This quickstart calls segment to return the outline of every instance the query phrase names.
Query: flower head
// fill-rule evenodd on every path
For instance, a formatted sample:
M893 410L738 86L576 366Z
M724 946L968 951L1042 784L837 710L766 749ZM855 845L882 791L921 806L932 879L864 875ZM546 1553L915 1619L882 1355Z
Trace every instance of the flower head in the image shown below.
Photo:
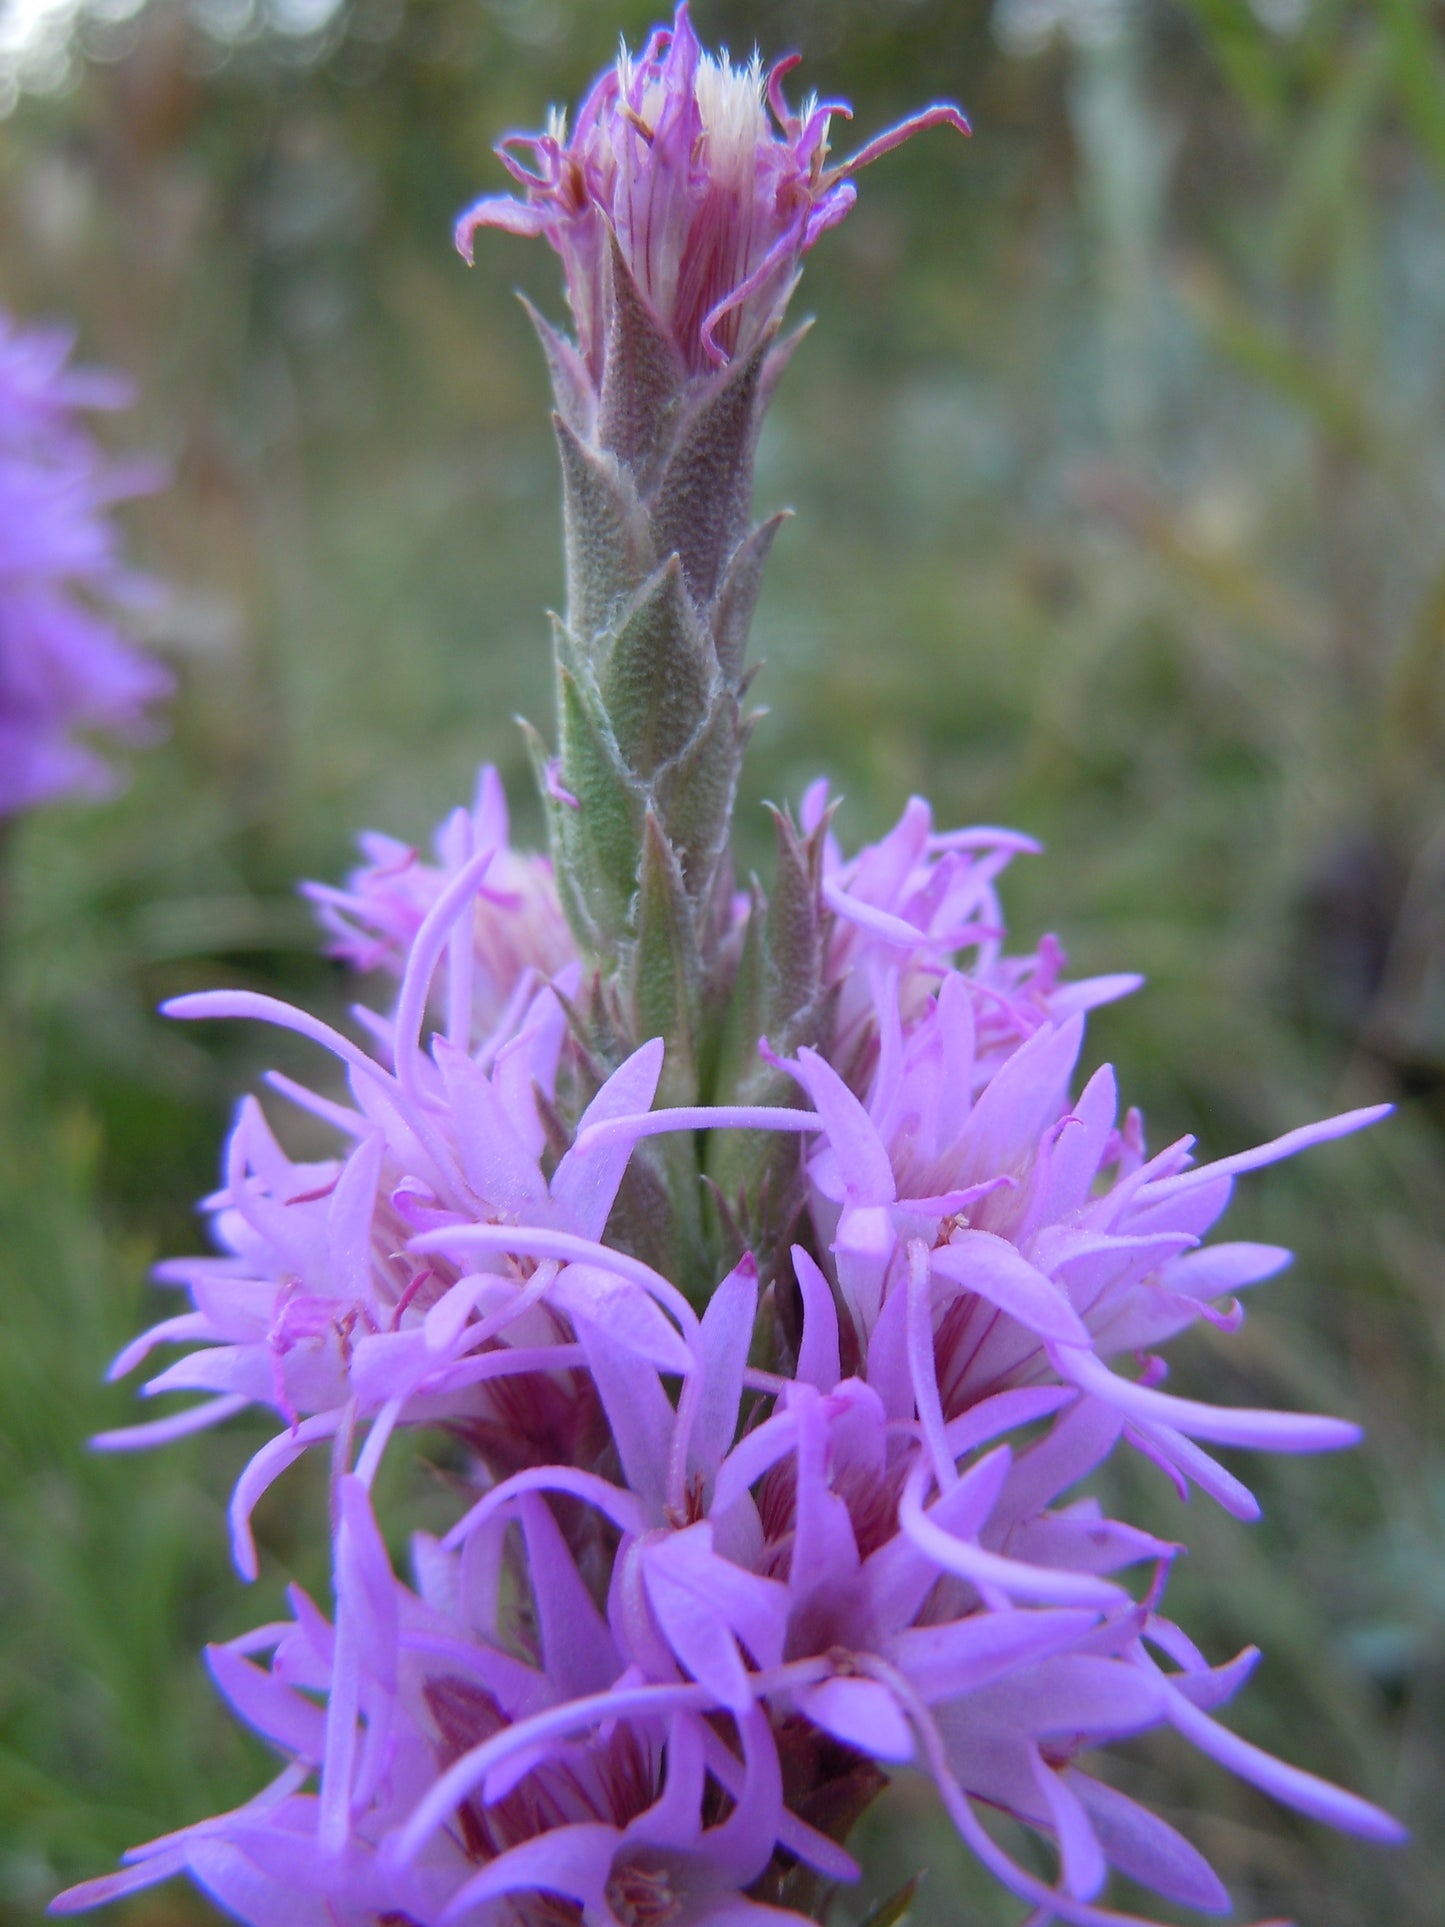
M1118 973L1072 982L1062 980L1067 957L1054 936L1045 936L1033 954L1009 954L997 881L1016 855L1040 853L1036 840L1013 830L982 826L936 831L929 802L912 796L895 826L878 841L845 858L830 825L829 785L821 778L804 794L799 818L806 834L822 834L822 901L831 918L822 977L837 1006L829 1058L855 1089L865 1090L877 1067L880 1042L879 977L893 985L886 1002L906 1031L927 1015L947 978L963 973L974 1024L970 1088L975 1092L1035 1029L1131 994L1144 980L1134 973Z
M112 780L108 766L86 739L91 732L142 742L152 730L147 711L169 693L173 682L166 669L125 642L105 609L136 602L147 586L124 566L109 508L115 500L157 485L153 467L109 462L77 419L77 410L122 407L130 397L126 384L112 375L69 368L71 337L61 330L21 330L0 312L0 817L68 793L102 793Z
M575 947L559 902L551 861L542 854L515 850L510 841L508 804L496 769L488 764L480 770L471 810L455 810L435 832L435 862L427 862L416 849L380 832L365 832L358 841L365 860L341 888L314 882L303 885L331 939L330 952L360 971L382 970L400 979L425 916L460 868L483 850L492 853L472 906L471 1021L480 1034L488 1034L502 1021L510 1000L550 980L575 960ZM458 968L456 995L467 989Z
M644 1285L600 1271L593 1259L633 1148L629 1134L560 1154L548 1135L567 1023L557 992L530 967L519 975L496 1022L479 1022L475 944L480 899L495 851L489 844L449 877L409 942L394 1016L369 1015L375 1056L294 1008L251 994L208 993L170 1006L175 1016L257 1018L301 1033L331 1052L347 1070L350 1103L340 1103L278 1076L274 1085L341 1135L340 1155L302 1164L285 1153L254 1098L243 1101L227 1148L223 1188L207 1201L220 1254L167 1262L157 1275L190 1293L192 1309L160 1323L123 1352L112 1374L129 1372L160 1344L193 1348L147 1383L146 1393L206 1392L205 1402L100 1440L112 1449L146 1445L218 1422L250 1403L269 1405L286 1425L241 1475L233 1503L234 1549L243 1574L256 1570L249 1515L264 1489L313 1443L372 1425L378 1454L396 1423L441 1424L465 1441L496 1476L540 1461L587 1465L607 1441L574 1329L585 1319L608 1319L629 1346L685 1375L691 1356L676 1324L697 1325L683 1295L661 1278ZM626 1058L581 1112L581 1129L648 1111L663 1061L657 1039ZM464 1262L415 1250L417 1236L447 1226L474 1239ZM436 983L444 1028L427 1034Z
M855 203L854 173L924 127L945 123L967 133L967 120L953 104L933 105L887 131L845 162L829 165L830 119L851 114L847 103L809 99L797 114L787 104L782 81L798 60L789 56L765 73L757 54L743 66L701 49L683 0L669 29L657 28L636 58L625 47L584 100L569 135L565 113L555 112L544 134L508 136L497 152L525 195L485 197L460 218L456 241L468 260L480 226L545 237L562 258L579 344L594 382L600 382L613 303L611 241L688 373L698 374L748 352L785 307L803 256Z

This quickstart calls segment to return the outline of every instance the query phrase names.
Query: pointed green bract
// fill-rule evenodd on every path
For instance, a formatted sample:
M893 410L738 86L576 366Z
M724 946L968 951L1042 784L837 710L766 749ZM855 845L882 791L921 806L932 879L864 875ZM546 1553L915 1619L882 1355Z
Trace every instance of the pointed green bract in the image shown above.
M724 678L735 686L742 681L748 636L761 587L763 574L777 532L793 511L780 510L752 529L735 550L716 595L711 618L717 659Z
M563 664L558 664L558 689L562 779L574 802L553 803L552 824L559 841L555 853L559 874L567 878L568 894L587 907L587 945L594 952L629 935L645 804L622 765L603 714L579 678Z
M757 331L730 363L697 365L685 359L609 228L601 246L606 328L574 344L533 313L555 393L566 546L566 617L553 625L559 719L556 757L535 737L529 745L548 816L560 901L578 942L586 975L572 1014L580 1046L602 1075L652 1036L667 1044L658 1103L789 1103L790 1081L759 1054L763 1037L784 1051L820 1037L821 904L816 849L780 818L777 881L768 893L754 886L750 913L734 894L729 844L742 758L756 715L745 710L747 639L768 555L787 510L751 525L753 465L762 415L797 335L779 343L776 318ZM735 1254L739 1227L761 1255L777 1248L798 1191L798 1141L753 1131L670 1136L641 1155L637 1183L619 1204L633 1228L620 1235L705 1291L715 1282L719 1253ZM714 1205L703 1212L704 1182L713 1186Z
M609 236L610 289L614 305L607 341L605 367L597 409L597 441L635 471L644 485L650 462L665 443L666 429L679 408L687 374L671 339L649 310L613 234Z
M693 914L680 870L655 816L649 811L644 829L644 856L637 911L637 940L631 956L630 981L632 1012L637 1036L661 1035L669 1041L663 1077L679 1094L679 1101L689 1101L695 1086L695 1031L702 977Z
M702 902L725 854L745 733L740 726L737 701L725 690L717 692L708 717L681 755L660 773L654 790L658 813L693 898Z
M691 592L702 600L711 600L730 558L746 534L751 503L753 460L760 421L759 387L767 346L764 342L741 364L705 392L682 424L649 509L660 551L680 554Z
M826 1046L830 1027L830 1005L824 982L825 913L820 898L821 855L827 820L804 839L787 813L774 810L777 855L771 897L754 886L746 936L720 1038L714 1085L715 1100L725 1104L774 1105L793 1102L793 1081L763 1054L764 1041L771 1056L790 1055L803 1045ZM801 1198L798 1147L780 1134L748 1131L717 1134L709 1149L709 1175L741 1223L746 1225L766 1276Z
M674 915L715 999L725 996L738 948L724 958L730 824L751 719L742 709L747 637L765 562L783 515L750 528L753 460L761 414L782 356L771 325L731 366L689 370L611 235L606 256L608 321L600 369L538 315L532 315L556 394L555 425L563 478L567 616L554 630L559 710L557 760L536 748L534 760L546 800L561 899L586 960L607 978L652 981L636 954L653 895L644 823L650 817L682 896Z
M582 444L560 410L553 418L562 462L567 570L568 625L580 642L586 643L608 625L618 604L636 590L651 568L654 553L632 477L609 452Z
M601 697L619 750L630 769L647 779L684 750L706 721L713 692L712 646L684 587L680 562L675 554L647 581L614 629L600 678Z

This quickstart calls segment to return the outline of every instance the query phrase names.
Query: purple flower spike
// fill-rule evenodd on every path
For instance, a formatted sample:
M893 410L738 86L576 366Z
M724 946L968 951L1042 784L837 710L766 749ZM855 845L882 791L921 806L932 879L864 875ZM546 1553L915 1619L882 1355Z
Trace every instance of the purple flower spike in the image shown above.
M116 376L68 367L72 338L60 330L22 331L0 311L0 817L70 794L102 794L113 786L113 771L87 740L92 733L139 744L156 734L149 713L173 688L169 671L125 642L105 610L133 605L153 591L124 566L109 511L114 501L158 487L163 478L152 465L110 463L76 418L79 410L123 407L130 399L129 387Z
M808 100L800 113L788 106L782 83L799 59L789 55L765 73L757 54L743 67L701 49L683 0L671 29L656 29L637 58L625 48L584 99L569 137L565 115L556 112L543 135L510 135L496 150L525 195L481 199L457 222L456 245L470 263L479 227L545 237L562 259L580 348L594 383L601 379L614 291L610 285L609 234L613 236L637 287L689 373L697 374L746 354L783 312L805 253L848 213L856 198L853 174L927 127L946 124L967 135L968 121L952 103L930 106L872 140L849 160L828 164L831 117L852 115L847 103Z
M847 1834L899 1766L927 1773L964 1846L1029 1913L1028 1927L1149 1927L1107 1900L1113 1873L1204 1914L1228 1906L1216 1872L1180 1834L1094 1773L1092 1755L1148 1731L1194 1749L1305 1815L1379 1841L1400 1837L1386 1813L1234 1735L1219 1719L1259 1655L1210 1662L1162 1609L1179 1543L1107 1514L1084 1484L1124 1445L1244 1518L1259 1508L1207 1445L1315 1453L1354 1443L1356 1428L1332 1417L1226 1408L1169 1391L1162 1347L1198 1320L1235 1330L1242 1291L1275 1275L1290 1254L1255 1242L1207 1242L1240 1175L1376 1121L1380 1109L1348 1113L1208 1164L1184 1137L1152 1157L1106 1066L1075 1090L1087 1011L1137 987L1131 975L1067 982L1058 941L1010 954L997 884L1031 839L997 827L939 832L920 797L880 841L845 855L824 784L775 817L773 882L737 891L729 833L749 729L747 631L778 517L752 524L753 459L763 414L794 340L778 333L805 252L853 205L855 173L926 125L967 126L956 107L932 106L831 164L831 102L789 107L785 75L702 51L685 5L595 84L576 118L498 150L523 192L478 203L459 226L544 236L564 261L576 342L535 317L555 392L567 557L566 613L554 623L557 749L530 737L551 859L515 851L495 770L437 832L434 861L372 834L345 889L307 886L339 957L394 980L355 1041L300 1009L242 991L180 997L168 1015L260 1019L320 1046L336 1089L267 1080L333 1135L329 1156L297 1157L252 1098L240 1106L209 1212L215 1253L161 1268L190 1302L125 1350L117 1375L171 1344L182 1353L143 1388L202 1400L97 1443L126 1450L268 1406L276 1431L240 1474L230 1512L237 1565L254 1577L256 1499L316 1442L330 1445L333 1616L293 1588L291 1616L210 1653L216 1687L284 1765L249 1804L131 1851L122 1870L57 1899L70 1914L184 1873L248 1927L757 1927L822 1917L836 1883L859 1878ZM447 1433L449 1526L412 1539L413 1584L398 1578L371 1492L399 1425ZM91 474L65 409L117 398L36 338L21 354L0 335L0 382L27 398L13 418ZM112 560L104 525L58 512L21 523L28 564L103 587ZM982 1822L982 1807L1035 1837L1025 1864ZM5 691L7 524L0 515L0 697Z

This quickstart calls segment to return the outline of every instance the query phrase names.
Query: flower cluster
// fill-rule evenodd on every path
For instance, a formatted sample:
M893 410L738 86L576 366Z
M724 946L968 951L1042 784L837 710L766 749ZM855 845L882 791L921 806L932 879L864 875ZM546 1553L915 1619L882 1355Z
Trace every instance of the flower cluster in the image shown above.
M110 770L86 739L92 733L141 742L152 732L147 712L172 688L168 671L124 642L105 609L135 603L148 589L123 563L109 509L120 498L155 487L158 478L152 466L109 462L77 419L80 410L120 408L130 400L126 383L111 375L68 367L72 339L62 330L20 329L0 311L0 817L73 793L97 793L109 786Z
M857 197L851 176L925 127L946 123L967 134L967 120L951 103L932 106L882 134L846 161L829 166L829 131L834 116L852 117L847 102L808 99L799 113L790 109L782 84L799 59L791 55L765 73L757 56L740 68L701 49L684 0L670 29L658 28L635 59L623 44L616 66L603 74L582 104L569 137L565 112L557 111L541 135L511 135L496 150L525 197L485 196L460 218L456 243L470 261L479 228L545 237L562 261L581 354L593 381L600 382L618 296L612 284L612 242L685 369L694 374L747 354L782 315L805 253L848 214Z
M1202 1318L1228 1333L1243 1317L1236 1294L1277 1272L1287 1252L1209 1238L1240 1174L1375 1121L1359 1110L1208 1164L1185 1137L1152 1156L1107 1067L1076 1086L1086 1013L1138 979L1068 980L1058 942L1008 953L997 884L1028 839L994 828L939 833L918 798L881 842L846 856L822 784L781 814L772 889L735 889L727 839L743 742L746 628L773 524L749 531L752 453L780 315L803 252L851 204L856 167L952 109L932 109L830 170L827 106L789 111L780 79L703 55L685 10L596 85L575 126L502 148L528 198L480 204L462 223L546 235L565 261L577 343L541 328L558 395L568 554L568 619L556 631L559 755L536 752L553 861L515 852L495 772L437 834L434 862L376 836L345 890L309 887L338 955L395 980L386 1009L361 1009L362 1043L273 998L221 991L177 999L173 1017L262 1019L312 1040L345 1090L269 1081L336 1138L332 1156L297 1162L252 1098L241 1104L210 1210L216 1253L161 1267L190 1300L116 1361L123 1374L161 1345L185 1348L143 1390L204 1397L101 1442L127 1450L266 1406L278 1426L239 1477L230 1510L236 1563L254 1578L256 1500L315 1444L329 1449L334 1613L293 1590L290 1617L211 1652L218 1689L283 1758L279 1777L247 1805L131 1851L123 1868L54 1902L72 1913L185 1872L250 1927L732 1927L820 1918L836 1885L859 1875L846 1838L896 1766L922 1769L970 1851L1041 1927L1129 1922L1105 1897L1111 1869L1178 1905L1219 1912L1228 1897L1197 1849L1095 1769L1110 1742L1162 1728L1304 1814L1382 1841L1400 1832L1380 1809L1244 1742L1216 1717L1250 1674L1254 1649L1213 1665L1163 1610L1177 1544L1107 1512L1085 1482L1123 1446L1244 1518L1257 1504L1211 1446L1316 1453L1352 1444L1356 1428L1328 1417L1225 1408L1165 1391L1161 1345ZM449 1531L413 1537L408 1580L395 1569L372 1501L377 1471L401 1428L430 1435L448 1453ZM1026 1865L981 1820L985 1808L1039 1839Z
M743 1253L702 1309L609 1236L613 1205L640 1138L697 1126L697 1113L651 1109L665 1053L659 1039L624 1060L555 1142L578 966L557 963L545 872L509 849L493 776L484 772L479 810L449 819L414 928L371 870L348 893L351 916L404 951L398 998L361 1048L290 1008L237 992L183 998L178 1017L257 1016L308 1034L344 1066L349 1102L270 1080L340 1135L335 1159L294 1163L250 1099L240 1109L213 1218L222 1254L163 1267L192 1303L122 1355L123 1372L159 1343L192 1346L145 1390L205 1392L204 1402L105 1442L152 1443L260 1402L283 1424L239 1478L232 1513L239 1567L257 1571L249 1516L264 1488L318 1441L331 1444L336 1519L334 1622L297 1592L291 1620L212 1652L219 1690L286 1758L282 1776L247 1806L136 1851L127 1869L64 1897L74 1910L184 1871L255 1927L331 1922L732 1923L766 1911L804 1920L814 1895L858 1872L840 1837L899 1762L927 1770L968 1846L1045 1920L1120 1921L1099 1899L1110 1865L1173 1901L1211 1911L1228 1904L1212 1870L1177 1832L1091 1772L1085 1755L1117 1738L1163 1726L1300 1810L1381 1839L1397 1830L1376 1808L1246 1744L1213 1717L1249 1674L1252 1650L1212 1668L1161 1609L1175 1545L1103 1513L1076 1488L1122 1440L1248 1517L1249 1493L1198 1441L1309 1452L1351 1443L1354 1429L1333 1419L1223 1409L1164 1393L1152 1347L1199 1317L1237 1325L1236 1291L1277 1271L1288 1254L1254 1244L1200 1242L1225 1207L1235 1174L1373 1120L1356 1112L1216 1164L1193 1165L1187 1140L1147 1160L1137 1116L1119 1126L1107 1068L1071 1096L1085 1005L1124 983L1060 986L1055 953L1006 960L992 884L1012 846L996 832L934 837L916 804L882 843L827 865L838 998L867 1004L872 1045L856 1089L815 1051L788 1063L809 1103L794 1110L712 1111L713 1129L774 1126L795 1134L806 1163L811 1225L762 1307L757 1264ZM410 1586L393 1572L371 1510L370 1485L397 1425L436 1427L457 1443L474 1493L444 1541L415 1540ZM1053 1885L1009 1857L978 1819L977 1803L1010 1813L1056 1849ZM797 1337L759 1365L755 1333L787 1324Z

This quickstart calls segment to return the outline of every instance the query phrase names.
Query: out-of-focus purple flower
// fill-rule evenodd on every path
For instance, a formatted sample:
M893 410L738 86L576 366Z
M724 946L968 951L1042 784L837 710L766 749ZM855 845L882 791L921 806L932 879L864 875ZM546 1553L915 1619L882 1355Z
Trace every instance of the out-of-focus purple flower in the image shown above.
M687 373L697 374L748 352L783 312L805 253L848 213L856 198L854 174L925 127L942 124L969 131L960 109L950 104L932 105L883 133L844 162L829 165L829 129L833 115L851 116L847 103L810 98L798 114L786 102L782 82L798 61L791 55L765 73L757 56L740 68L701 49L684 4L678 6L671 30L658 28L635 59L625 48L584 100L569 136L565 113L555 112L544 134L508 136L496 151L525 194L479 200L458 222L457 244L469 261L480 226L546 238L563 260L578 342L594 384L601 382L612 304L610 235L642 296L670 338Z
M170 693L173 679L164 667L123 641L112 612L145 598L150 586L124 566L110 508L119 499L157 487L161 478L153 465L111 463L78 420L78 410L125 406L129 387L111 374L69 368L72 337L59 329L22 330L0 311L0 818L66 794L101 794L112 785L111 767L87 740L92 734L139 744L155 735L150 710Z

